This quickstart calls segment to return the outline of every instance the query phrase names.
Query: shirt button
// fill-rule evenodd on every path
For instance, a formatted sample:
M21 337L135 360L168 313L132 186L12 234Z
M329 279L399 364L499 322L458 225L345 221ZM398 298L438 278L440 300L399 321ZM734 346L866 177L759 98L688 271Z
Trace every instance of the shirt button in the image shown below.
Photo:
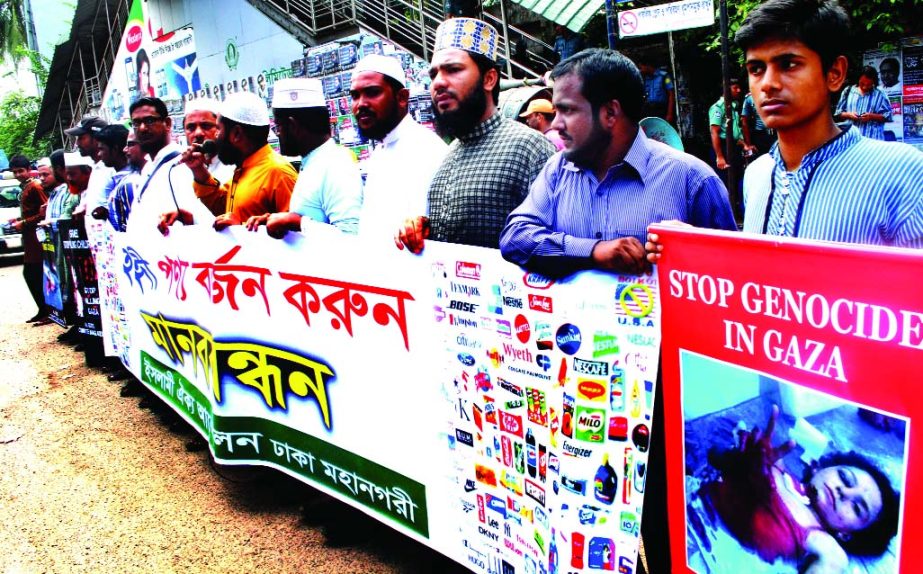
M595 236L597 239L601 239L602 237L602 233L600 232L596 232Z

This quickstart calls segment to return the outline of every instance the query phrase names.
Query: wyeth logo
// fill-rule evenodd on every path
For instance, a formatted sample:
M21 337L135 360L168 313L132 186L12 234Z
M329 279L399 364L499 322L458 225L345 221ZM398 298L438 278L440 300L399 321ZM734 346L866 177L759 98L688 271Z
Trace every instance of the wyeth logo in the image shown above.
M134 25L126 32L126 47L130 53L136 52L140 47L142 43L142 28L138 25Z
M481 271L481 265L474 263L458 261L456 264L456 276L460 278L464 278L478 280L480 279Z

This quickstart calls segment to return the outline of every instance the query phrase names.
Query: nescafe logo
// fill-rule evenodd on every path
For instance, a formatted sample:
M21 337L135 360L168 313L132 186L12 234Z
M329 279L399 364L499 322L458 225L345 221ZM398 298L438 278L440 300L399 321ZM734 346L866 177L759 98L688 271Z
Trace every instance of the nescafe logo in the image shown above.
M520 314L515 319L514 324L516 336L521 343L526 344L530 340L531 334L531 328L528 321L524 315Z
M141 47L143 34L141 26L136 24L129 28L126 34L126 47L130 53L136 52Z

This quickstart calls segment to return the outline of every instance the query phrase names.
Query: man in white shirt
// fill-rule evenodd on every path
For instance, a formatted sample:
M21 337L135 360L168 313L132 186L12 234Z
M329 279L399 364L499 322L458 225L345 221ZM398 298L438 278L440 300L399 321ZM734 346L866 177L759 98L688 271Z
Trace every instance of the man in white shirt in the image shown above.
M179 162L184 148L172 142L170 137L172 122L168 115L166 106L162 100L152 97L141 97L130 106L131 122L137 139L143 151L152 158L143 168L138 189L135 194L127 227L130 232L135 227L150 228L157 227L166 235L168 227L178 218L179 211L187 212L192 219L183 223L210 224L214 223L214 216L196 196L192 187L193 176L189 168Z
M187 102L183 122L183 126L189 148L183 154L183 163L187 162L194 153L202 153L202 144L209 139L214 142L217 138L219 103L211 98L199 98ZM205 154L206 167L209 172L218 182L219 186L231 180L234 174L235 166L222 163L216 152L209 154ZM225 213L226 207L224 198L219 196L221 200L211 206L202 198L203 202L216 216Z
M356 234L362 200L362 180L355 158L350 151L338 145L330 136L329 114L321 82L315 79L292 78L279 80L275 83L272 106L281 153L285 156L303 156L299 175L292 193L288 212L272 214L255 222L253 217L247 227L253 229L255 224L266 224L269 236L281 238L289 231L306 231L313 224L324 224L333 226L345 233Z
M85 116L79 124L65 131L66 135L77 137L76 142L80 155L91 158L93 165L90 180L85 192L82 197L80 203L74 211L74 216L83 217L87 211L92 212L96 207L105 206L106 202L105 192L112 177L115 173L114 169L106 166L99 158L95 134L108 125L103 119L93 116Z
M360 133L366 138L381 141L365 164L367 174L358 233L364 238L389 239L408 216L427 212L427 193L434 174L444 159L448 146L432 131L416 123L408 113L409 92L406 86L405 74L398 59L376 54L370 54L361 59L353 71L350 92L353 113Z

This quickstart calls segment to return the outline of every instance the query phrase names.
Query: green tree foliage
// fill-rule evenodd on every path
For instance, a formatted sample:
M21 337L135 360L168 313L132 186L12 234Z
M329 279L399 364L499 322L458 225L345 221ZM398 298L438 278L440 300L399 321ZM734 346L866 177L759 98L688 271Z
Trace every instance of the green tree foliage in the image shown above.
M4 149L8 156L19 153L23 154L33 160L50 153L50 138L47 137L33 143L33 139L41 105L41 99L34 96L27 96L17 90L8 94L0 103L0 149Z
M0 0L0 59L12 58L17 63L22 56L17 54L17 48L27 46L23 0Z

